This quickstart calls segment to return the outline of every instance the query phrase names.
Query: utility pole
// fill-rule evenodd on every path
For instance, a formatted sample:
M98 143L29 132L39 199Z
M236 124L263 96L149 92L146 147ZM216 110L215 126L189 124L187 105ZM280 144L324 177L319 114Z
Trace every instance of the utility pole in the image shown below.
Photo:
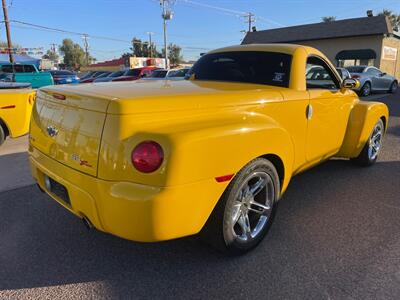
M12 51L13 51L11 38L10 27L9 29L8 11L7 6L5 0L2 0L2 5L4 17L4 21L5 25L7 38L8 47L9 59L12 66L14 72L14 57Z
M255 19L252 17L256 16L252 13L250 12L243 17L247 18L246 24L247 22L248 24L248 32L251 32L252 27L252 23L255 22Z
M172 18L172 13L170 9L166 6L169 6L169 0L160 0L160 4L162 7L163 28L164 36L164 50L165 66L167 70L169 68L167 42L167 20L171 20Z
M153 52L152 39L152 35L154 35L154 33L152 32L147 32L147 33L149 36L149 42L150 58L151 58L153 57L152 52Z
M86 65L89 65L89 54L88 49L89 51L88 35L86 34L85 33L82 37L84 42L85 54Z

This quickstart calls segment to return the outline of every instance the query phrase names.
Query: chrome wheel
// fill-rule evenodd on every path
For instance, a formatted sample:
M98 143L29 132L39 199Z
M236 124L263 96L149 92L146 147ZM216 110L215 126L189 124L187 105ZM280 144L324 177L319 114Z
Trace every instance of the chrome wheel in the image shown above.
M228 218L230 225L231 232L236 241L241 242L248 242L256 238L264 228L270 219L275 197L275 188L271 176L265 172L259 171L250 174L243 181L236 194L230 209L228 209L226 217Z
M369 83L367 83L369 82L365 83L362 89L362 95L365 96L369 96L371 92L371 87Z
M378 122L375 126L368 142L368 156L371 161L375 160L377 157L381 148L383 133L383 126L382 122Z

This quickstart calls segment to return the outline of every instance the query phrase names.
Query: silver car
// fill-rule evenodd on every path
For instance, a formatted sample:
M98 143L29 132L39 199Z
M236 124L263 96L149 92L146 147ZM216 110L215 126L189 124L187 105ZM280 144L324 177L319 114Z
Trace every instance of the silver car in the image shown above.
M361 96L367 96L376 91L386 91L391 93L395 93L398 86L398 82L396 78L381 71L375 67L371 66L350 66L345 68L350 72L352 77L360 81L361 85L358 91Z
M155 70L148 76L142 79L145 80L184 80L185 78L186 73L191 69L189 68L183 68L179 69L173 69L169 70L163 69Z

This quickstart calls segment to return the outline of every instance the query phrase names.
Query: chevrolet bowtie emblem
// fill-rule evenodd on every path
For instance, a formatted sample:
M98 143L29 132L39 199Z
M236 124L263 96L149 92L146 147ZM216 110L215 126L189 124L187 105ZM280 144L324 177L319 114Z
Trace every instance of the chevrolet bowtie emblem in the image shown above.
M54 137L57 136L58 132L58 130L53 126L48 126L47 128L47 132L50 137Z

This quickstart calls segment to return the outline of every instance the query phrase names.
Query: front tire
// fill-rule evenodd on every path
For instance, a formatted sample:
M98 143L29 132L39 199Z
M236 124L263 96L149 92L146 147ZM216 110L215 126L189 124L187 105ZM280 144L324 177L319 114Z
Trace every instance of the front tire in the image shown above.
M360 95L365 97L370 95L371 93L371 84L368 82L366 82L362 87L360 91Z
M396 92L398 88L398 83L399 82L395 81L391 84L389 91L389 93L393 93L392 94L396 93Z
M266 159L259 158L252 161L243 168L235 177L231 182L222 196L202 231L201 235L205 241L221 251L236 255L245 253L256 247L262 240L267 233L273 221L280 193L280 183L278 174L273 164Z
M380 152L385 129L383 121L380 119L375 125L369 138L358 157L352 159L353 162L361 166L369 166L373 165L376 161Z

